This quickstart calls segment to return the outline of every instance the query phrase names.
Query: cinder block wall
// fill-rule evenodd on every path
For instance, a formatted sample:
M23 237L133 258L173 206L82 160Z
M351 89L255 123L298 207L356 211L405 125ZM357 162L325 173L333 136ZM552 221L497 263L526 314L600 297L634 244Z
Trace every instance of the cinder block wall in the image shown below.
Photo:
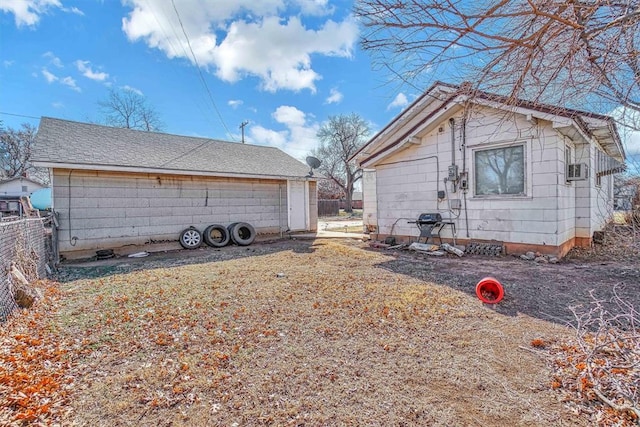
M180 232L191 225L202 231L209 225L216 223L225 225L241 221L251 223L259 234L277 233L287 228L287 200L286 181L149 174L119 173L55 169L53 176L53 189L54 209L59 215L59 247L61 252L109 248L177 240Z

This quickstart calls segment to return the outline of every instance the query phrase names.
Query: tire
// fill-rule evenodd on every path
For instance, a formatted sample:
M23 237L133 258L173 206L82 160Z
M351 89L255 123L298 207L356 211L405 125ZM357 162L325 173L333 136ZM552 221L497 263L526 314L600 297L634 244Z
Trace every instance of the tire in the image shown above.
M202 235L196 228L192 226L182 231L180 235L179 241L182 247L186 249L195 249L201 246L202 242Z
M203 235L204 242L208 245L212 247L218 248L226 246L230 241L230 234L228 230L225 226L217 224L210 225L204 230Z
M231 242L235 243L235 241L232 236L233 230L237 224L239 224L238 222L234 222L227 226L228 233L230 237L231 241Z
M254 227L248 223L244 222L239 222L233 224L229 226L231 239L239 246L246 246L251 244L255 240L256 234Z

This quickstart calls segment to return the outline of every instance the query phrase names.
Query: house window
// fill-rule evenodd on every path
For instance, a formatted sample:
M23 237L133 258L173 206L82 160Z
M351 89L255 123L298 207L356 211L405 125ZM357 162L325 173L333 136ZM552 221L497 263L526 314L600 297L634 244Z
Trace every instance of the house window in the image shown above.
M525 195L525 167L524 144L519 145L480 150L474 151L475 189L475 196L514 195Z

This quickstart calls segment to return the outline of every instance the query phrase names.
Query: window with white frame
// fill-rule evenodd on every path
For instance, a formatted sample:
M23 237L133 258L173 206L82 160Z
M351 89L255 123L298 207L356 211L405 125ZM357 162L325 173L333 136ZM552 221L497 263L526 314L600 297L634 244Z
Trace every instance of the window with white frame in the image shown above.
M526 195L525 188L525 144L518 144L501 147L478 150L474 151L475 196L521 196Z

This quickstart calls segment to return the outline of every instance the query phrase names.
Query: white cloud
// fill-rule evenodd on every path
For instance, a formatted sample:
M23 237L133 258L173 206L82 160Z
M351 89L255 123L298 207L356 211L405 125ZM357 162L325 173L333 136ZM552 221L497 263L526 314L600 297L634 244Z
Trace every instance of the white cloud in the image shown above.
M230 100L229 99L228 104L231 108L236 109L240 106L243 105L243 101L241 100Z
M630 109L625 109L624 107L620 106L609 113L609 115L616 119L619 125L618 128L625 152L627 156L640 154L640 131L634 129L640 129L640 113Z
M313 120L313 116L309 117L307 114L293 106L279 106L272 115L275 121L280 124L285 126L286 130L272 130L259 125L251 126L248 133L248 141L255 144L273 146L281 149L296 158L304 158L310 151L316 147L317 141L316 135L319 129L319 124Z
M26 26L35 26L39 21L41 16L53 8L61 8L62 6L59 0L2 0L0 3L0 10L7 13L13 13L14 15L15 24L17 27Z
M77 8L78 7L64 8L64 7L60 9L65 12L74 14L82 16L84 16L84 12Z
M77 86L76 82L72 77L68 76L60 79L60 83L66 86L67 86L73 90L81 93L81 89Z
M64 104L61 102L53 102L52 104L52 108L53 107L57 109L64 108Z
M144 94L141 90L134 87L132 87L128 85L125 85L120 88L125 90L133 92L141 96L144 96Z
M330 91L330 95L326 98L325 103L326 104L340 103L344 97L342 93L337 90L336 88L332 88Z
M50 64L58 68L63 68L64 66L61 60L49 50L42 55L43 57L48 59Z
M247 140L255 144L262 145L273 146L282 149L286 145L288 138L288 131L276 131L257 125L251 127Z
M339 22L327 19L316 28L305 27L299 16L280 17L287 11L287 6L298 7L302 14L322 15L332 11L326 0L289 0L286 5L284 0L239 0L232 2L225 0L213 0L205 2L194 0L184 0L179 3L179 14L197 61L202 67L212 67L212 71L223 81L234 82L248 76L253 76L260 79L262 89L273 92L283 89L296 91L305 90L315 91L315 82L323 77L312 68L311 55L350 57L358 36L358 26L352 17ZM126 4L133 9L123 20L122 29L131 41L144 41L148 46L161 50L170 58L184 58L194 62L174 9L169 1L126 0Z
M15 62L14 60L4 60L3 62L3 66L6 68L8 68L12 66Z
M58 80L58 77L54 75L54 74L50 72L45 68L44 67L41 71L42 75L44 76L48 83L50 83L54 82Z
M632 155L640 154L640 132L634 131L629 134L625 142L625 148L627 154Z
M90 68L90 62L88 61L76 60L75 64L79 71L87 78L93 80L102 82L106 80L109 76L109 74L104 72L97 72Z
M324 15L333 13L334 8L329 5L328 0L297 0L296 2L300 8L303 14L314 15Z
M81 92L81 89L77 85L75 80L70 76L63 77L59 77L49 71L45 68L42 68L41 72L49 84L50 83L58 82L63 85L64 85L77 92Z
M408 99L407 98L403 93L399 93L394 99L387 107L387 111L388 110L395 108L402 108L408 105L409 103Z

